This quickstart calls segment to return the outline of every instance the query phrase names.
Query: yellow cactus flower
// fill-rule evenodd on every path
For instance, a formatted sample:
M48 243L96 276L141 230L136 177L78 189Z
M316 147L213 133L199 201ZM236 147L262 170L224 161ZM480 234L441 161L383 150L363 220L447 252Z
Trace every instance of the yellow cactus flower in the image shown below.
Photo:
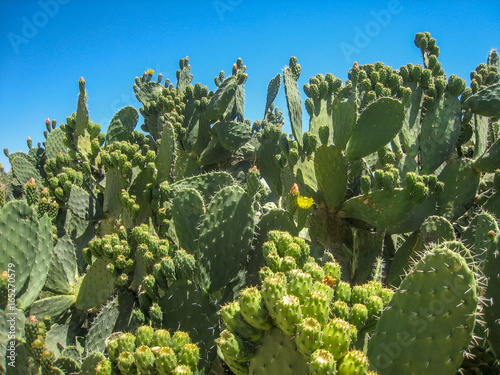
M298 196L297 199L297 204L300 209L308 210L313 204L314 202L313 198L306 197L302 196Z
M153 75L155 71L152 69L148 69L147 71L148 75L152 75L151 76Z

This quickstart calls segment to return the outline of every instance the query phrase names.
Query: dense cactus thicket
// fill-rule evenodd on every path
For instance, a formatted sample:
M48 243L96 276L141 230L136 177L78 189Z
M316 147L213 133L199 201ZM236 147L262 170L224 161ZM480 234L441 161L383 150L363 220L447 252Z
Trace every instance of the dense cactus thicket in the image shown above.
M141 108L128 106L116 112L105 134L89 117L85 80L80 78L77 110L62 124L46 119L45 141L34 146L28 137L28 153L5 151L12 168L0 181L0 372L10 374L300 374L497 374L500 370L500 227L500 89L499 58L495 49L472 71L469 86L464 79L443 73L435 38L420 32L413 40L422 53L422 62L394 68L381 63L353 65L345 82L330 73L315 75L299 90L301 67L296 58L269 82L263 120L252 122L244 117L245 64L239 58L228 75L222 70L215 79L216 91L194 81L188 57L181 59L174 83L149 69L132 86ZM285 117L273 103L283 85L291 134L282 133ZM309 116L309 129L303 132L304 116ZM139 113L145 121L138 129Z

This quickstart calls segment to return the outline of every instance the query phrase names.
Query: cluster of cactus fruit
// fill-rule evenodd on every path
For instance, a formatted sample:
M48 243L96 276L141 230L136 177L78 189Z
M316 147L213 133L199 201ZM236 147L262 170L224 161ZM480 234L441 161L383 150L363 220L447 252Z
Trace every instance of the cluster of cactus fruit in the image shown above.
M341 266L332 259L320 266L310 254L310 250L304 239L279 231L269 231L269 241L263 244L267 265L260 270L261 289L255 286L243 288L237 301L226 304L220 309L220 314L227 328L221 334L217 342L225 361L235 374L264 373L275 370L294 368L295 373L326 374L353 374L368 373L369 361L365 354L354 348L359 336L364 343L364 333L375 321L392 297L392 289L383 288L380 282L372 281L352 287L346 282L341 280Z
M228 76L222 70L215 79L216 91L193 81L188 57L180 59L176 85L149 69L132 86L141 109L128 106L116 112L105 134L89 117L84 79L80 78L77 110L62 124L46 119L45 141L34 146L28 137L28 153L5 151L12 169L0 183L0 372L10 374L226 374L398 374L402 373L451 374L499 372L500 230L500 92L499 57L495 50L470 74L471 85L454 75L445 75L439 59L439 47L429 33L418 33L414 44L422 51L422 64L408 64L395 69L380 62L362 65L354 63L345 82L330 73L315 75L303 87L304 103L298 85L302 69L296 58L269 82L263 120L251 122L244 114L246 67L239 58ZM285 118L274 102L283 85L292 135L283 133ZM303 131L303 104L309 117L309 130ZM139 112L145 120L138 131Z

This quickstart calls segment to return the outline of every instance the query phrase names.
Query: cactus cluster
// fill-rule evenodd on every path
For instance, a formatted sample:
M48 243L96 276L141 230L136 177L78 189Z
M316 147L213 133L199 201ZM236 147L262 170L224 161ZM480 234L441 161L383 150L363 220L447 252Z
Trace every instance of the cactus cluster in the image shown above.
M112 374L117 373L225 373L364 374L421 373L435 374L476 373L478 368L496 372L500 351L498 278L500 197L500 90L499 59L495 50L471 73L470 83L442 69L436 40L428 33L418 33L414 40L423 60L394 68L381 62L352 66L345 82L331 73L317 74L301 86L301 66L295 56L269 83L262 119L253 122L244 115L246 67L238 58L228 74L221 70L214 79L215 89L193 80L189 58L180 58L175 83L150 69L135 79L132 86L140 107L127 106L117 111L106 130L90 119L84 78L79 79L77 109L62 124L46 118L42 141L36 147L28 136L27 152L3 150L11 163L10 172L0 178L0 330L10 335L0 335L0 372L9 374L46 373ZM283 85L288 118L274 104ZM189 351L176 342L188 340L186 332L167 337L166 332L187 331L192 342ZM16 348L16 368L8 365L12 348ZM164 334L161 346L147 338ZM309 128L303 131L304 116L309 116ZM283 132L285 124L291 127L291 135ZM15 314L16 326L8 323Z
M199 347L191 341L188 332L177 331L172 334L167 330L161 329L155 329L150 326L144 325L138 327L135 335L131 333L124 333L116 334L108 338L106 346L109 359L105 359L99 362L95 368L95 374L100 375L123 374L150 374L169 375L192 374L196 373L199 359Z
M366 374L369 367L369 361L363 352L355 349L355 344L374 323L392 297L392 290L382 287L381 283L373 281L352 287L346 282L341 280L341 267L333 258L320 265L310 255L309 245L301 238L282 231L270 231L263 246L267 265L260 270L262 287L249 286L242 290L238 300L225 305L219 311L226 327L217 342L224 359L235 374L262 373L271 367L277 370L299 366L304 373L319 374Z

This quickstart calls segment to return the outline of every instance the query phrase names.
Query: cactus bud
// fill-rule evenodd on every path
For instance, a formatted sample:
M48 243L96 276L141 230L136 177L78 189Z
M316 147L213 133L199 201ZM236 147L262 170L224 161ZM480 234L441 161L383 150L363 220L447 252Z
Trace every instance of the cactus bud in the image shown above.
M157 370L160 375L171 375L174 370L177 366L177 359L176 355L174 351L171 347L161 347L156 356L155 365Z
M335 359L339 359L344 356L348 349L351 341L353 328L347 321L337 318L333 318L323 329L323 347L333 355Z
M297 348L303 355L308 356L314 352L321 347L322 339L322 328L320 323L315 319L311 317L307 317L301 321L301 322L297 327L297 333L295 337L295 341Z

